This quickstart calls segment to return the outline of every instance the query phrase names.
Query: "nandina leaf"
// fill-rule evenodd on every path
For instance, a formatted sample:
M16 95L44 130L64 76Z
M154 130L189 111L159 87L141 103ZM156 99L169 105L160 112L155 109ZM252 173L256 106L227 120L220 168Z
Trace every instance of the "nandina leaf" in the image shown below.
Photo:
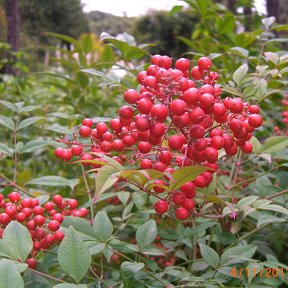
M24 288L24 282L17 268L16 264L13 263L13 262L6 259L2 259L0 262L0 288L11 288L15 287L20 288Z
M137 243L141 249L149 245L156 239L157 235L157 226L155 220L149 220L149 221L145 223L137 229L136 233L136 237Z
M288 137L286 136L276 136L266 139L265 141L261 149L260 148L260 153L267 153L265 154L275 153L279 152L288 146Z
M218 267L220 260L219 256L215 250L204 244L199 244L200 248L201 254L205 262L211 266L216 269Z
M71 225L65 237L61 243L58 250L58 260L60 265L62 269L78 283L79 283L86 274L88 270L90 265L91 265L92 257L87 247L83 241L77 233Z
M183 167L178 169L172 173L172 176L174 180L174 182L170 183L169 188L170 191L174 191L178 189L184 184L187 182L192 181L198 176L202 173L208 170L210 170L212 169L205 166L186 166L188 167Z
M109 218L105 212L101 211L99 212L98 212L94 219L93 223L93 227L97 238L98 239L105 242L106 241L111 237L113 230L113 226Z

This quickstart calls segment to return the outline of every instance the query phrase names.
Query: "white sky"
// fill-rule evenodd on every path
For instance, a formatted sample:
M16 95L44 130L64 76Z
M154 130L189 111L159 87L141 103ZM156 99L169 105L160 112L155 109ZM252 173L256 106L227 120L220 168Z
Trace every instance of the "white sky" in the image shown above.
M84 5L84 11L87 12L95 10L113 14L119 16L123 16L125 12L128 17L143 15L150 9L159 10L170 10L173 6L178 5L182 5L187 4L180 0L80 0ZM261 13L266 13L265 0L256 0L256 4L257 10Z

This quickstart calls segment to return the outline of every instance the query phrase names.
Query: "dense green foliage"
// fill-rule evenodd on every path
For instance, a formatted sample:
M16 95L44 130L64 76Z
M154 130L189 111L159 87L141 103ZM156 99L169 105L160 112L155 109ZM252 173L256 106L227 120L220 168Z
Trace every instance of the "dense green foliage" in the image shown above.
M81 17L75 23L75 14L70 13L79 1L53 1L43 1L41 9L29 1L20 0L20 5L30 5L24 12L41 18L44 22L35 31L29 22L25 28L36 35L49 31L45 36L51 44L60 41L71 44L71 50L50 45L50 65L37 71L38 63L30 63L33 56L20 52L15 65L20 72L19 76L1 75L0 90L0 158L0 192L6 199L11 191L18 191L22 197L37 197L42 204L48 201L49 196L60 194L66 199L77 198L81 207L90 209L87 219L67 216L61 226L66 236L62 242L31 256L33 243L27 228L13 220L7 227L0 224L0 287L10 288L87 287L256 287L286 287L288 270L287 233L288 207L287 201L288 129L283 112L287 111L288 55L285 46L287 39L280 35L287 30L287 25L277 24L274 18L262 18L253 11L249 24L249 31L234 33L240 24L244 26L246 19L209 0L187 0L190 9L182 13L176 6L168 15L162 12L141 18L137 24L142 35L138 37L112 30L97 36L93 34L80 34L86 29ZM199 57L205 55L212 59L225 97L239 97L248 102L260 105L265 124L252 136L253 153L246 155L239 153L232 157L219 153L219 169L209 187L197 190L197 213L185 221L179 221L170 213L160 216L151 209L156 198L142 191L129 177L138 173L141 184L159 176L155 171L137 172L135 166L122 165L107 156L107 163L95 173L80 163L62 162L54 156L54 149L64 145L55 139L65 134L68 139L73 139L73 132L77 133L81 120L86 117L107 122L116 115L118 108L124 103L123 94L129 88L137 89L137 74L150 64L151 47L142 42L155 42L162 53L180 58L182 52L195 65ZM47 13L60 13L71 25L51 24ZM34 256L38 262L36 270L27 267L26 259ZM0 65L5 63L6 44L0 44ZM120 186L116 182L119 176L132 181ZM183 180L178 175L173 185L178 185ZM187 176L199 173L192 167ZM144 33L148 28L154 36ZM157 24L154 30L151 25L154 20ZM189 23L189 31L182 30ZM158 42L153 40L159 33Z

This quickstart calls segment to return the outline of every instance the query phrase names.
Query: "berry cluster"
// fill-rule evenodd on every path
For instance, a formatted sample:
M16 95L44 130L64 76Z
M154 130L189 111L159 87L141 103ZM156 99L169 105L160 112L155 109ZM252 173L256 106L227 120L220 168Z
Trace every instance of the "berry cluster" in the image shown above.
M34 198L25 198L21 200L20 194L17 192L12 192L8 195L8 199L5 200L2 194L0 194L0 239L2 238L5 227L12 221L17 221L26 226L30 233L33 241L33 249L31 253L31 258L27 259L27 263L32 270L36 267L37 263L35 256L41 249L47 249L53 244L61 242L64 237L63 231L59 230L65 215L71 215L77 217L86 217L88 214L88 210L84 208L77 209L78 203L77 199L73 199L66 201L59 195L54 195L51 202L47 202L41 206L38 199Z
M207 187L212 182L212 173L217 170L218 151L224 149L227 155L235 155L239 148L245 153L251 153L253 148L249 140L252 136L252 132L264 122L259 113L259 107L242 101L239 97L220 99L221 87L216 84L218 77L216 72L211 71L212 63L208 57L201 57L196 65L191 69L190 59L180 58L174 63L176 67L172 68L172 60L167 56L153 55L152 63L146 70L139 73L137 78L141 87L139 92L133 89L128 89L124 94L124 98L128 105L122 106L119 110L117 118L111 120L109 125L102 122L95 123L89 118L84 119L78 132L81 137L91 139L91 145L84 144L79 142L76 135L74 141L68 141L64 138L58 140L67 144L67 148L58 148L55 152L56 156L68 162L73 156L79 156L82 161L96 159L90 152L98 152L110 155L121 163L125 160L137 162L142 169L149 169L153 168L161 172L172 173L177 167L203 165L212 169L201 174L193 182L189 182L182 186L180 191L173 191L163 200L159 200L154 207L157 213L161 214L166 212L170 206L179 206L175 213L176 218L183 220L188 218L190 211L194 209L195 186L199 188ZM153 193L158 194L166 191L160 186L167 186L167 179L154 181ZM91 165L85 161L83 165ZM93 164L96 168L100 166Z
M282 113L281 111L282 119L282 123L287 126L283 128L285 129L280 129L279 125L274 127L274 132L278 135L284 135L288 136L287 123L288 125L288 94L286 94L284 99L282 101Z

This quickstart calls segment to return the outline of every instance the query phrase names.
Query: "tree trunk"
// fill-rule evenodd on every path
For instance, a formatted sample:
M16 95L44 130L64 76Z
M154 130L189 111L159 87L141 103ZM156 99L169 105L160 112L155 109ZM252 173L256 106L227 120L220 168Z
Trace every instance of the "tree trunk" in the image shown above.
M274 16L276 19L278 23L279 17L279 0L266 0L266 4L268 17Z
M3 68L5 74L12 74L16 76L17 72L14 68L13 70L12 64L16 61L15 56L13 56L13 52L19 51L18 50L19 46L19 21L18 4L18 0L6 0L5 7L5 11L7 23L7 43L10 45L12 53L7 53L8 60L8 64L4 66L4 70Z

